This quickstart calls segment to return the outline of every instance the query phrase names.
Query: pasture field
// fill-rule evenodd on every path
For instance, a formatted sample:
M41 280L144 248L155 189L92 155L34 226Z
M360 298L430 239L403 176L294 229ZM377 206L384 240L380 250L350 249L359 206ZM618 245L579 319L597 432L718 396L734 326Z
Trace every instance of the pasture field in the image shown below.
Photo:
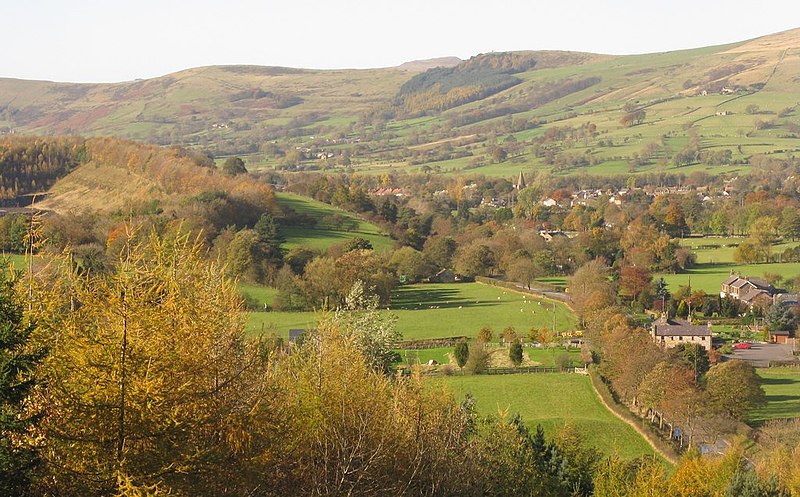
M778 419L800 417L800 368L761 368L756 370L761 379L761 384L766 394L767 405L751 411L747 419L750 424L759 425L773 419Z
M651 447L634 429L616 417L604 407L594 391L588 376L560 373L532 373L534 374L450 376L430 380L434 385L438 382L450 389L459 400L470 394L476 399L476 409L480 414L493 415L507 411L509 415L518 413L525 424L532 430L540 423L548 435L552 436L558 429L568 424L584 436L587 444L596 447L606 454L618 453L622 458L627 459L653 454Z
M580 358L580 350L576 348L568 348L558 347L550 348L524 347L523 352L526 366L555 367L555 358L564 353L568 353L574 365L578 365ZM450 355L453 351L454 347L413 350L396 350L401 357L400 364L408 365L427 364L429 360L434 360L441 364L451 364ZM504 347L491 348L493 352L492 356L501 356L503 360L508 357L509 349ZM497 367L512 367L509 359L507 364L497 365ZM457 368L457 364L452 362L453 367ZM528 360L534 363L530 364Z
M574 314L563 304L538 299L500 288L474 283L454 283L450 284L418 284L401 286L394 292L391 311L398 317L397 327L405 339L420 339L459 336L475 337L483 326L491 326L496 339L507 326L513 326L519 335L526 336L531 328L552 328L554 312L556 331L574 330L576 322ZM288 328L312 328L319 316L313 312L255 312L248 315L248 329L256 333L263 328L267 330L274 326L275 332L284 337L288 336Z
M283 247L288 249L299 246L312 249L325 250L331 246L356 237L361 237L369 240L375 250L379 252L391 250L394 246L394 242L377 226L362 219L348 212L310 198L286 192L276 192L275 196L279 206L288 207L299 213L314 217L318 222L314 227L281 227L281 233L286 240ZM338 227L331 219L336 215L344 222Z
M690 249L696 254L698 263L703 264L715 264L734 263L734 259L733 255L737 246L748 238L742 237L703 237L697 238L693 237L691 238L684 238L679 240L680 245ZM772 244L772 255L779 254L788 248L793 248L800 245L799 241L785 241Z
M722 281L730 275L731 270L745 276L762 276L766 273L775 273L781 275L785 278L794 276L800 273L800 263L775 263L742 265L728 264L700 264L696 267L679 274L654 274L654 280L663 277L672 293L680 286L686 286L690 284L693 290L703 290L709 294L719 293Z

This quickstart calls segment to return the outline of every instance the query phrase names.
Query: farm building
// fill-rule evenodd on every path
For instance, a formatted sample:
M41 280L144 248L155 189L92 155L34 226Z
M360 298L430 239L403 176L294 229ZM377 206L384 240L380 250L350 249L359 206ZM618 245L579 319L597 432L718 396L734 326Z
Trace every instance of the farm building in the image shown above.
M686 321L668 319L666 314L662 314L661 318L653 323L651 330L651 336L656 343L663 347L674 347L680 344L691 343L698 344L710 351L712 347L712 337L710 325L693 325Z
M740 301L746 304L750 307L767 307L773 304L773 300L775 296L784 292L776 288L768 282L760 278L752 277L744 277L734 274L722 282L720 294L721 297L729 297Z
M772 343L785 344L789 342L790 336L790 331L772 330L768 331L769 341Z

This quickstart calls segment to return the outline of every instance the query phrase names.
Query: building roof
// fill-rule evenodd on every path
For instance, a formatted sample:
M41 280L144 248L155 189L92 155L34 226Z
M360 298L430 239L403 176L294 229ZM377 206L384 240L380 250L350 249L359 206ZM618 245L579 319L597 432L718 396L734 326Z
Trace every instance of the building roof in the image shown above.
M711 336L711 329L706 325L693 325L686 321L678 320L666 320L662 318L654 325L655 336Z
M750 283L747 279L741 278L737 278L732 284L731 282L731 286L735 288L740 288L746 285L750 284Z
M765 290L757 288L748 288L747 290L739 294L739 300L743 301L748 303L754 301L759 295L763 295L769 298L770 297L769 293Z
M739 276L737 275L732 275L722 282L723 285L730 285L739 279Z

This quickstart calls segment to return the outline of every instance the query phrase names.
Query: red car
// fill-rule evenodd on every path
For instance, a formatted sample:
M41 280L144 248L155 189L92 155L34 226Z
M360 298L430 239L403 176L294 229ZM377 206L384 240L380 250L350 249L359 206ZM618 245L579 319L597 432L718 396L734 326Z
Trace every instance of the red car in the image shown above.
M741 342L733 344L733 348L738 349L751 349L752 345L751 343L745 342Z

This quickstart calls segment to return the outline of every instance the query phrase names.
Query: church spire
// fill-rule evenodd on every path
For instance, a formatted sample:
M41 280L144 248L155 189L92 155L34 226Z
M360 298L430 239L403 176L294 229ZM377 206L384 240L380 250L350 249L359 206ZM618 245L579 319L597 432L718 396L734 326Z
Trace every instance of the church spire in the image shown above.
M521 190L525 188L526 186L525 179L522 171L520 171L519 176L517 182L515 186L517 190Z

